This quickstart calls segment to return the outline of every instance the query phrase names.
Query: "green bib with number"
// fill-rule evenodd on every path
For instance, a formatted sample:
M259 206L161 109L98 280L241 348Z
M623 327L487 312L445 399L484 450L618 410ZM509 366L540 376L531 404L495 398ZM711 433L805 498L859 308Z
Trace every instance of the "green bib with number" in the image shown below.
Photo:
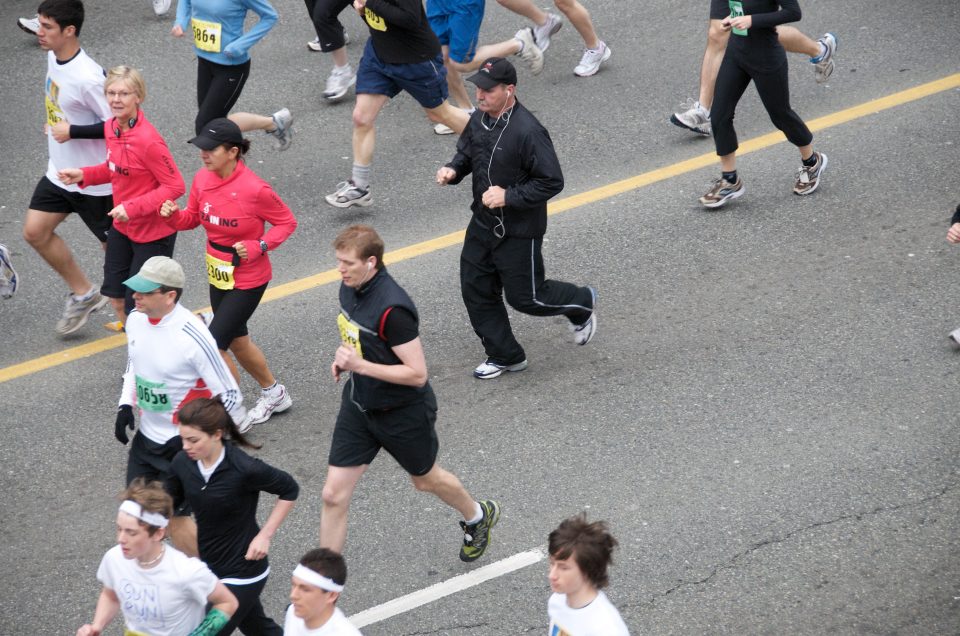
M744 16L742 2L735 0L729 0L730 15L734 18ZM732 33L741 36L745 36L749 33L747 29L732 28Z
M168 395L167 395L165 383L153 382L145 379L137 375L136 380L137 402L140 409L151 412L164 412L171 411L173 408Z
M194 36L195 48L208 52L217 53L221 52L221 33L222 27L220 23L201 20L192 17L191 24Z
M208 253L205 254L209 284L216 288L225 291L234 289L235 285L234 274L235 267L231 263L218 258Z
M359 327L349 321L341 312L338 316L337 322L343 344L354 349L359 356L363 358L362 348L361 348Z

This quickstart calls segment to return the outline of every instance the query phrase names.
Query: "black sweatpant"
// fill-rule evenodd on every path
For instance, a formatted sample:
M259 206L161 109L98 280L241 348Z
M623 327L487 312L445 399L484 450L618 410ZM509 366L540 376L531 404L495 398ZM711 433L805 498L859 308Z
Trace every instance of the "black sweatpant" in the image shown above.
M338 17L345 8L353 5L352 0L305 0L305 4L318 36L322 52L330 52L342 48L345 44L343 32L344 28Z
M227 624L218 632L218 636L230 636L237 629L246 636L283 636L283 629L274 621L265 615L260 596L267 582L268 577L254 583L243 585L226 584L227 588L234 594L238 602L238 609Z
M226 117L239 98L244 85L249 75L251 63L250 59L239 65L223 65L198 57L197 78L197 89L198 113L195 120L195 133L199 134L203 126L213 119Z
M497 363L507 365L518 363L525 359L525 351L514 337L503 298L517 311L536 316L564 315L574 324L582 324L590 317L593 306L592 292L586 287L579 287L570 283L545 279L542 255L542 238L496 238L490 228L483 228L474 217L468 226L460 258L461 293L474 331L480 338L488 358Z
M782 50L773 53L783 55L783 63L771 71L760 71L743 64L739 55L728 47L717 76L714 99L710 116L717 154L722 157L737 150L738 142L733 123L736 106L752 79L762 102L773 124L784 133L789 141L798 147L810 144L813 138L811 132L801 118L791 109L789 101L788 63Z

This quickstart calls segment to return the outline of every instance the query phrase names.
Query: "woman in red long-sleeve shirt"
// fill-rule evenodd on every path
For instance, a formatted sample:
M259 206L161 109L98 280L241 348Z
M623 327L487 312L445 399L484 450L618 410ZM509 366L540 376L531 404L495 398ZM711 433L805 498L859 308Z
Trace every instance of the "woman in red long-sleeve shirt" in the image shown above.
M116 66L108 72L103 88L114 117L102 124L107 148L107 159L103 164L60 170L59 177L62 182L83 187L110 182L113 187L114 208L109 214L114 220L107 239L101 294L109 298L122 325L134 305L131 291L122 282L137 272L146 260L157 255L172 257L177 232L156 216L163 201L176 199L185 193L185 184L164 140L145 116L140 106L147 96L144 78L138 70L127 66Z
M199 147L205 168L198 171L193 180L186 209L181 210L172 199L162 204L160 214L172 229L187 230L202 225L207 232L206 259L211 304L215 313L209 326L221 353L237 377L236 367L225 351L231 351L239 363L261 386L262 394L241 427L241 432L246 432L252 425L266 422L272 414L290 409L292 401L284 386L277 381L269 369L265 356L248 335L247 322L255 311L272 277L272 268L267 252L281 245L296 229L297 221L290 210L268 184L249 169L243 159L251 146L237 125L226 118L217 118L205 125L198 136L189 142ZM266 222L272 226L264 233Z

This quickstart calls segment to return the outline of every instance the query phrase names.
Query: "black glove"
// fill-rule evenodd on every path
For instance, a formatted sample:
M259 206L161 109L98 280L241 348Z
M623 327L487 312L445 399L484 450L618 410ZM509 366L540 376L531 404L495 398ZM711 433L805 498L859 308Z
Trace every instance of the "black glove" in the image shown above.
M120 405L118 409L115 425L115 436L118 441L125 445L130 441L124 428L128 428L132 431L135 427L135 419L131 405Z

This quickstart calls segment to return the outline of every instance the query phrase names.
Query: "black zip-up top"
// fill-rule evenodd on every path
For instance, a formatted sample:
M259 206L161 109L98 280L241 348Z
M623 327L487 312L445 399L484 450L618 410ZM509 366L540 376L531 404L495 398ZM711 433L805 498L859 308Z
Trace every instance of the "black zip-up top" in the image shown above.
M197 522L199 555L218 578L254 578L266 571L269 564L267 558L248 561L245 556L250 543L260 531L256 516L260 492L266 492L288 501L297 500L300 487L291 475L247 454L230 441L224 444L225 456L208 481L204 481L195 460L191 460L184 451L178 452L171 464L172 477L168 482L177 508L185 499L191 506Z
M341 284L339 295L341 313L338 317L338 325L343 342L358 351L363 359L374 363L394 365L403 363L389 347L383 331L388 311L394 307L402 307L411 313L418 322L419 318L415 305L408 295L387 272L382 266L372 279L358 289ZM357 374L351 373L345 389L361 410L381 410L421 401L428 390L428 385L417 387L396 384Z
M727 49L738 58L744 66L761 70L774 70L786 63L786 54L779 41L776 26L786 23L800 21L802 13L797 0L741 0L744 15L752 16L752 24L745 37L731 33Z
M518 238L542 238L547 229L547 201L563 190L564 182L561 168L548 132L532 114L517 100L511 111L499 118L492 118L478 110L474 112L459 139L455 157L446 165L457 173L450 183L457 184L471 172L473 197L471 208L478 222L492 231L502 218L505 237ZM504 208L491 210L482 204L482 195L492 185L500 186L506 191Z
M392 64L405 64L426 62L442 54L440 42L430 26L421 0L366 0L364 18L369 29L371 45L382 62Z

